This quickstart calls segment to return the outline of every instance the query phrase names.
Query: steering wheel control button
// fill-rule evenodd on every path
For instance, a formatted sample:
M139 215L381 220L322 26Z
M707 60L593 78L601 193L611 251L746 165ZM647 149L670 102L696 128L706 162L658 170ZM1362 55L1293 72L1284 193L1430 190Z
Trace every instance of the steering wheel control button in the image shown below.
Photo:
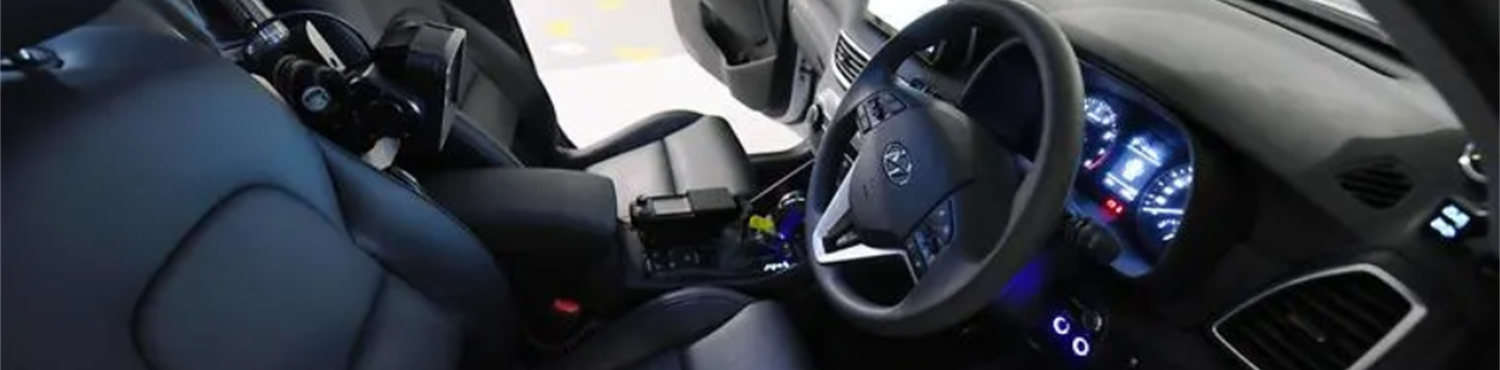
M907 107L901 100L892 94L888 93L882 93L876 96L875 101L878 108L876 117L883 121L901 112Z
M954 222L952 214L952 201L945 201L933 210L927 217L923 226L927 228L928 233L936 240L939 245L944 247L952 243L954 232Z
M920 277L927 269L935 254L933 247L923 236L914 234L914 237L908 238L904 245L907 252L907 257L910 262L915 274Z
M861 131L866 131L873 128L893 116L902 112L906 108L906 104L889 92L880 92L865 100L858 108L858 119Z

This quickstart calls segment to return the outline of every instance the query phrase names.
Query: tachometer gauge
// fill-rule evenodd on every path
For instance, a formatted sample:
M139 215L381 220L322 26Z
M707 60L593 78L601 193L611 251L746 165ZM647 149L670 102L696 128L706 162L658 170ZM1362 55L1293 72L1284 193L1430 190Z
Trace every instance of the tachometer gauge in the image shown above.
M1084 98L1083 111L1086 123L1082 167L1091 170L1097 167L1107 159L1115 144L1119 135L1118 116L1113 106L1103 99L1093 96Z
M1136 218L1143 241L1151 252L1158 253L1177 237L1187 204L1193 181L1193 168L1185 163L1164 172L1153 180L1139 199Z

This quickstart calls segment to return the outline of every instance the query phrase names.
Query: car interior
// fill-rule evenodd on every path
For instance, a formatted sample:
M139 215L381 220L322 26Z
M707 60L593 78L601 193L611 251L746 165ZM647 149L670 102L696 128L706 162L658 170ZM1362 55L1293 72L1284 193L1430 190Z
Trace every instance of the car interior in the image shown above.
M618 120L633 123L601 142L579 147L563 132L510 0L7 0L3 17L3 273L5 369L242 369L343 368L376 369L1496 369L1499 269L1491 224L1493 154L1375 16L1348 0L675 0L666 3L686 52L739 102L803 134L804 143L783 152L748 154L724 117L680 109Z

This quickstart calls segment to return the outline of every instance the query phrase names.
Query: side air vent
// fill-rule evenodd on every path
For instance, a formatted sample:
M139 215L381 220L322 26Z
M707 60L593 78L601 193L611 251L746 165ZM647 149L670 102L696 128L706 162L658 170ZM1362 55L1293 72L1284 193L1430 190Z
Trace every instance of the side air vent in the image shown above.
M835 48L833 54L833 63L836 70L836 77L843 87L848 88L865 67L869 60L869 56L851 41L844 33L840 32L837 38Z
M1414 294L1392 276L1374 265L1362 264L1327 270L1302 277L1275 287L1251 299L1216 322L1212 328L1213 335L1229 350L1253 370L1358 370L1368 368L1397 343L1426 315L1426 308Z
M1394 160L1381 160L1354 167L1338 173L1337 178L1339 185L1356 199L1363 203L1377 209L1388 209L1399 203L1413 189L1414 183Z

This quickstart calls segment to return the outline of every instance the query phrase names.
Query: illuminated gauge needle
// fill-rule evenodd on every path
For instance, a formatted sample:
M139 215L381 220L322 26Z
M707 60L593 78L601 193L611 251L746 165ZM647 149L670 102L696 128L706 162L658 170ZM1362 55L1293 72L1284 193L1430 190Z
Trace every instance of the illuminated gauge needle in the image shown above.
M1179 208L1170 208L1148 207L1144 207L1140 210L1154 215L1179 215L1179 216L1184 214L1183 210Z

